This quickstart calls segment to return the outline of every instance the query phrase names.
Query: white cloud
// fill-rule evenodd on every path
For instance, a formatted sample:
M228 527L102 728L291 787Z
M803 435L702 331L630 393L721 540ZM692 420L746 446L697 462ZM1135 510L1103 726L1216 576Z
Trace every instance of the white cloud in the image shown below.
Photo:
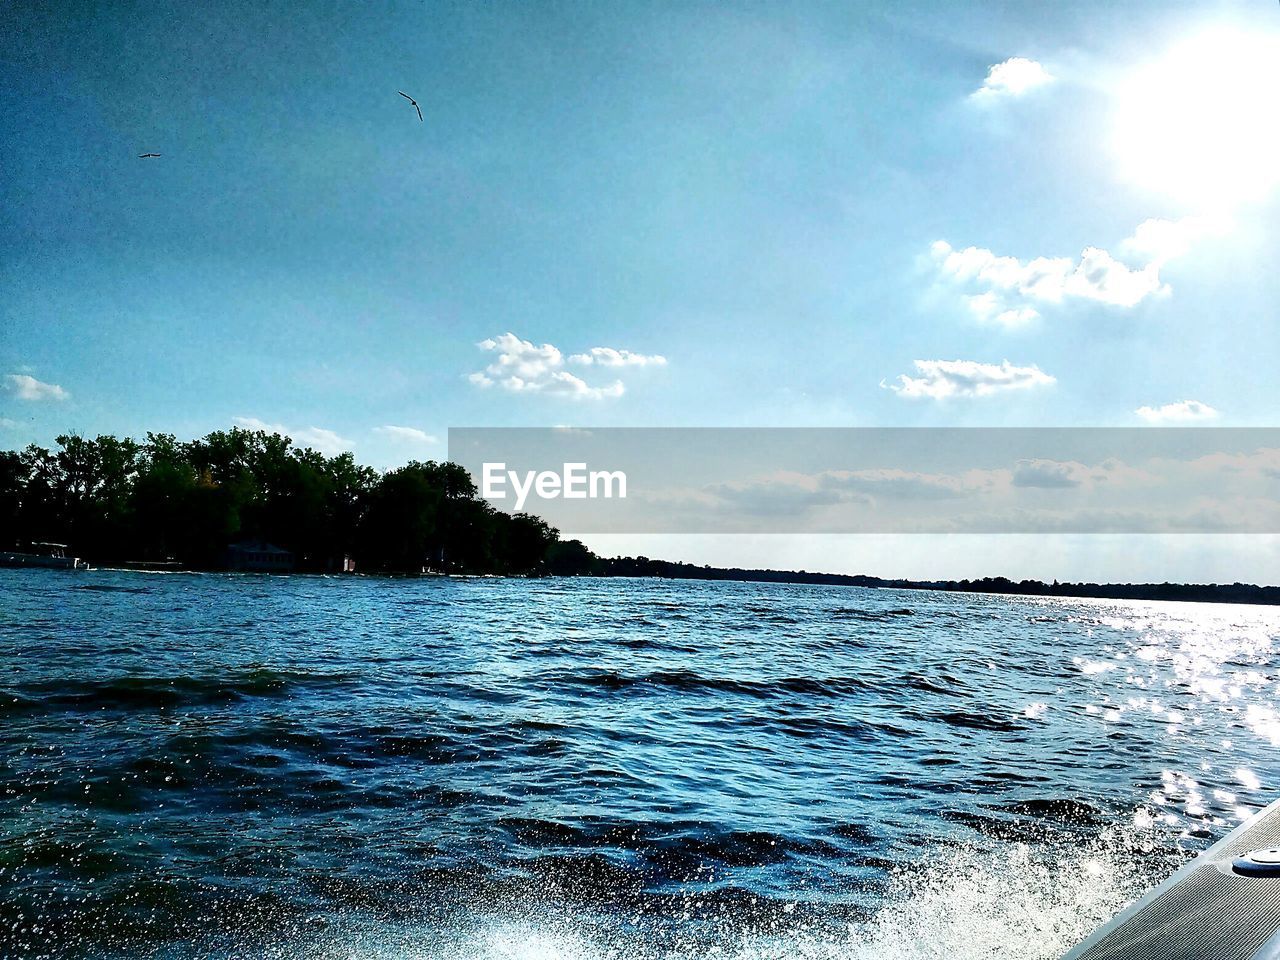
M1077 260L1069 257L1038 257L1026 261L974 246L956 250L944 239L932 243L930 251L940 276L957 285L980 291L964 296L970 311L979 321L1011 328L1025 325L1040 316L1039 307L1076 299L1129 309L1151 297L1170 294L1170 287L1160 279L1160 270L1170 261L1187 255L1200 238L1226 230L1226 222L1200 217L1190 217L1177 220L1154 218L1144 221L1117 248L1121 256L1137 265L1132 266L1101 247L1087 246Z
M1055 78L1037 61L1022 57L1013 57L1005 61L991 66L982 86L970 96L973 100L986 101L999 98L1020 96L1028 91L1052 82Z
M5 391L20 400L29 401L55 400L60 401L69 399L70 393L58 385L40 381L27 374L7 374L3 379Z
M826 485L841 490L853 491L864 494L903 500L936 500L970 496L991 487L997 471L972 470L956 475L910 471L894 468L880 468L854 471L826 471L822 476Z
M1191 461L1190 466L1197 471L1219 472L1249 478L1261 478L1267 480L1280 479L1280 448L1260 447L1253 452L1244 454L1228 453L1215 453L1206 455Z
M19 425L17 421L7 418L0 418L0 428L5 430L16 429Z
M496 385L511 392L540 393L574 399L598 399L621 396L626 388L621 380L594 386L565 369L566 359L559 349L550 344L536 345L509 333L482 341L477 345L483 350L496 354L495 359L481 371L470 374L468 378L475 385L486 388ZM648 356L606 347L595 347L587 353L573 355L567 359L577 364L609 367L663 365L667 361L661 356Z
M664 366L667 362L666 358L660 355L645 355L607 347L593 347L587 353L571 355L568 362L586 365L595 364L609 367L632 366Z
M293 435L294 441L306 447L310 447L322 453L329 455L334 455L349 451L353 445L350 441L343 438L331 430L315 427L312 427L297 431Z
M1015 487L1031 487L1047 489L1070 488L1082 486L1089 474L1089 469L1077 461L1060 461L1044 459L1024 459L1017 462L1013 471L1011 482Z
M257 417L233 417L233 422L236 426L248 431L260 431L268 433L276 433L286 436L291 436L290 431L283 425L267 423Z
M1187 217L1176 220L1152 218L1140 224L1131 236L1123 240L1119 248L1122 254L1133 257L1158 267L1189 252L1196 241L1208 234L1225 232L1226 224L1201 217Z
M1095 300L1106 304L1130 308L1150 296L1169 292L1169 288L1161 282L1158 274L1159 264L1151 263L1141 269L1134 269L1118 260L1105 250L1095 247L1088 247L1083 252L1079 262L1065 279L1059 300L1064 297L1075 297Z
M1134 411L1138 416L1150 423L1187 423L1216 419L1220 413L1211 406L1195 400L1182 400L1157 407L1143 406Z
M1010 486L1017 488L1062 489L1104 485L1113 490L1122 486L1147 485L1158 482L1160 478L1149 471L1132 466L1115 458L1108 458L1092 466L1074 460L1066 461L1040 458L1018 460L1010 476Z
M778 471L770 475L711 485L693 493L690 503L719 508L728 507L737 512L755 516L786 516L799 514L816 507L831 506L847 502L870 503L870 498L827 488L819 477L787 471Z
M1026 301L1058 304L1069 298L1087 299L1115 306L1132 307L1152 295L1169 292L1158 276L1159 264L1151 263L1141 269L1134 269L1117 260L1105 250L1095 247L1086 247L1078 261L1065 257L1041 257L1025 262L1010 256L1001 256L988 249L972 246L956 251L946 241L937 241L930 248L941 273L954 281L988 287L986 293L969 298L970 308L982 319L998 316L1003 312L1030 309L1031 313L1000 321L1006 323L1013 319L1023 322L1034 317L1035 312Z
M326 455L331 456L350 451L353 444L330 429L315 427L293 430L282 424L272 424L255 417L233 417L233 423L242 429L277 434L288 437L301 447L308 447Z
M893 391L902 397L944 399L952 397L981 397L1009 390L1023 389L1056 383L1054 377L1041 371L1036 365L1018 367L1005 360L1000 365L962 360L915 360L914 365L921 376L899 375L897 383L881 382L882 386Z
M1015 328L1025 326L1040 316L1039 312L1031 307L1008 307L994 291L987 291L986 293L965 297L971 311L980 321L992 323L1008 328Z
M393 441L404 443L425 445L437 442L437 438L417 428L402 426L387 425L374 428L374 432L382 435Z
M1201 466L1185 461L1156 461L1142 468L1111 457L1090 465L1079 461L1029 458L1008 467L965 467L959 464L952 470L930 471L887 467L855 470L830 469L808 474L784 469L743 479L690 487L668 487L651 496L640 497L658 508L691 512L697 517L732 516L736 522L808 517L820 525L806 529L876 530L936 530L959 529L1032 530L1047 525L1076 529L1130 523L1145 529L1160 521L1152 497L1172 492L1185 503L1213 482L1207 475L1230 467L1203 466L1204 478L1170 492L1168 482L1180 483L1188 468ZM1039 513L1042 507L1071 507L1071 513ZM1133 508L1140 521L1113 511ZM1077 511L1081 506L1087 511L1108 511L1095 518Z

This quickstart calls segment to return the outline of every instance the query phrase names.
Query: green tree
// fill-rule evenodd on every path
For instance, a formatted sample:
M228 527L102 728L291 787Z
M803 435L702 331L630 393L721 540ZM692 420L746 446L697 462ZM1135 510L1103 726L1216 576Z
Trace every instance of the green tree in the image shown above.
M536 574L589 570L595 557L578 542L558 547L558 532L537 517L500 513L479 497L468 472L457 463L416 461L381 475L356 463L350 452L329 458L278 434L234 428L185 443L170 434L148 433L144 444L125 437L62 435L54 452L32 445L20 452L0 451L0 541L51 540L70 543L74 552L97 562L178 559L195 567L218 568L230 543L259 537L293 552L301 569L323 569L329 559L354 552L362 570L417 571L427 567L451 572Z

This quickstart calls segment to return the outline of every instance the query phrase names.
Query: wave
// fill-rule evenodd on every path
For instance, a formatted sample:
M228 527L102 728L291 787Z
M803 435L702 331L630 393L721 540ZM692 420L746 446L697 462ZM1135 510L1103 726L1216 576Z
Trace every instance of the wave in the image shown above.
M930 719L955 727L974 730L1004 733L1022 731L1026 729L1024 725L1012 720L989 714L982 714L963 711L948 711L929 714Z
M827 616L833 619L848 619L875 622L884 622L905 617L911 617L915 615L913 610L906 608L882 610L854 607L837 607L822 612Z
M298 687L349 683L359 678L355 672L326 673L255 668L222 674L205 676L182 674L170 676L131 675L94 679L84 678L26 682L0 694L0 710L127 710L166 709L234 703L254 698L279 698L288 696Z
M653 689L683 692L705 692L735 694L757 698L769 698L789 694L825 697L836 697L873 688L873 684L859 677L848 676L820 678L790 676L764 680L706 676L689 670L659 670L641 674L629 674L605 668L544 673L538 679L542 685L596 688L614 691Z

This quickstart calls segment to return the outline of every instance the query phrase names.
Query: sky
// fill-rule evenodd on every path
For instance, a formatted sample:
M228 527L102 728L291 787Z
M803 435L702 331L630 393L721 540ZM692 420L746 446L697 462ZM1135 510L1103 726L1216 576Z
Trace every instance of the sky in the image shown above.
M1 47L0 445L50 444L62 432L196 436L235 425L276 429L327 453L345 450L380 468L444 455L450 426L1272 426L1279 363L1280 134L1272 121L1280 88L1280 6L1260 0L1210 3L563 3L263 4L9 5ZM1219 547L1171 550L1148 538L1129 552L1063 547L1063 572L1085 577L1102 568L1158 574L1184 553L1179 568L1280 581L1280 550L1270 541L1225 538ZM975 565L973 545L874 550L804 541L756 548L741 540L657 543L672 556L811 556L802 566L846 569L918 554L909 576L962 576ZM983 552L982 565L1042 565L1046 552L1001 542Z

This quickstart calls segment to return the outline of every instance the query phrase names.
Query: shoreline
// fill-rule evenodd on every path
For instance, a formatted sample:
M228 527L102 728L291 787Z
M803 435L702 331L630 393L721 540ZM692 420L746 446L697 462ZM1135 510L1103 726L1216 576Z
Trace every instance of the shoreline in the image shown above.
M610 572L579 574L508 575L488 573L422 573L383 571L338 573L321 571L289 571L271 572L189 568L160 570L107 564L89 567L85 572L104 571L137 574L207 574L264 577L287 576L322 577L326 579L362 578L396 580L419 579L433 580L444 579L471 580L512 579L524 580L575 579L603 580L620 579L781 584L803 586L836 586L868 589L1060 599L1101 599L1259 606L1280 606L1280 586L1247 584L1113 583L1105 584L1027 580L1015 581L1002 577L955 581L951 580L929 581L880 578L875 576L748 568L697 567L664 561L648 561L662 566L666 572ZM632 558L611 558L604 563L629 562ZM677 573L664 568L677 568Z

